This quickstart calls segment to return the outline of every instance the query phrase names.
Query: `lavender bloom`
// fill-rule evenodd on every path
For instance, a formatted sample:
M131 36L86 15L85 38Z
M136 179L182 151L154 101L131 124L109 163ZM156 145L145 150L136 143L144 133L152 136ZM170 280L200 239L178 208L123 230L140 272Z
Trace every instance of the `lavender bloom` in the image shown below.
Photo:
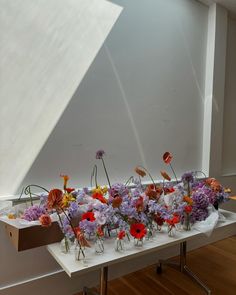
M48 193L44 192L39 195L40 197L40 203L42 204L46 204L48 196Z
M27 220L28 221L33 221L38 220L41 215L46 213L46 211L44 207L41 207L37 205L34 205L28 208L24 211L23 219Z
M128 189L124 184L120 183L116 183L112 185L111 189L109 189L109 192L113 197L118 194L119 196L123 197L129 194L129 190Z
M78 203L82 203L84 199L85 195L84 191L80 191L79 193L78 191L78 194L76 198L76 200Z
M197 206L193 206L193 209L190 216L191 222L194 223L197 221L201 221L205 220L208 216L208 212L207 208L205 209L198 208Z
M96 230L98 226L97 222L95 221L92 222L85 219L81 221L80 221L79 225L80 229L82 229L86 234L90 236L90 235L94 235L96 232Z
M75 202L71 202L69 208L68 207L68 212L70 217L73 218L77 217L79 213L79 207L77 203Z
M89 189L86 187L84 187L83 190L84 193L87 194L89 193Z
M62 219L62 225L58 220L58 223L63 233L67 238L72 239L74 238L74 233L71 227L67 218L65 217L63 218Z
M102 159L105 153L105 151L103 150L98 150L96 153L96 159Z

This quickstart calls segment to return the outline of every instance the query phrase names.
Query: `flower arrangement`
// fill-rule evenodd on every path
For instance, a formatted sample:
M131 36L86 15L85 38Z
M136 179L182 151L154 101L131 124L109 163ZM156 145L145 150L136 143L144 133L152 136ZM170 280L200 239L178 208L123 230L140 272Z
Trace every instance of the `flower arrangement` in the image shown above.
M179 181L172 165L173 156L168 152L164 153L163 158L164 164L169 166L175 180L171 183L171 178L166 171L160 171L163 180L160 184L156 184L153 177L145 167L138 166L134 169L139 178L132 177L125 183L111 183L104 159L105 153L102 149L96 153L96 159L101 161L109 186L99 186L97 182L97 166L92 170L91 183L95 176L95 185L90 191L88 188L78 189L68 187L69 177L61 174L63 181L63 189L55 188L49 191L45 189L40 195L40 203L32 205L25 210L21 218L30 221L39 220L42 226L48 227L52 224L51 215L56 214L62 231L65 237L63 243L65 252L69 251L70 243L75 243L77 248L77 259L84 257L86 248L94 246L97 253L104 253L104 240L116 237L115 250L124 251L124 239L129 240L133 238L136 245L142 245L144 240L163 230L167 232L169 236L173 236L175 231L179 228L178 224L182 224L185 230L190 230L193 223L205 220L209 215L209 207L216 206L228 200L230 191L224 188L217 180L212 178L198 179L195 172L185 172ZM147 176L151 179L151 184L144 186L141 179ZM128 185L132 180L132 186Z

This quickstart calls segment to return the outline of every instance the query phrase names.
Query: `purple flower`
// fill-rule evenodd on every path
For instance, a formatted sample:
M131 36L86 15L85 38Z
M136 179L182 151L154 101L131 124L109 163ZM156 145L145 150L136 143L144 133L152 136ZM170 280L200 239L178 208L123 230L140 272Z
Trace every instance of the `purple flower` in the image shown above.
M208 195L207 195L205 190L203 189L199 189L192 194L192 198L194 202L194 205L199 208L204 209L208 207L210 202L209 201Z
M118 195L122 197L123 197L129 194L129 190L128 189L124 184L120 183L116 183L112 185L111 189L109 189L109 193L114 197L114 196Z
M181 178L184 183L193 183L194 179L194 172L187 172L183 174Z
M87 220L88 219L83 219L85 220L80 221L79 225L80 229L82 229L86 234L90 236L90 235L94 235L98 226L97 222L95 221L92 222Z
M68 207L68 212L70 217L73 218L77 217L79 213L79 207L77 203L75 202L71 202L69 208Z
M105 153L105 151L103 150L98 150L96 153L96 159L102 159Z
M205 209L198 208L197 206L193 206L193 209L190 216L191 222L191 223L195 223L197 221L201 221L205 220L208 216L208 212L207 208Z
M44 207L41 207L37 205L34 205L28 208L24 211L23 219L27 220L28 221L33 221L38 220L41 215L46 213L46 211Z

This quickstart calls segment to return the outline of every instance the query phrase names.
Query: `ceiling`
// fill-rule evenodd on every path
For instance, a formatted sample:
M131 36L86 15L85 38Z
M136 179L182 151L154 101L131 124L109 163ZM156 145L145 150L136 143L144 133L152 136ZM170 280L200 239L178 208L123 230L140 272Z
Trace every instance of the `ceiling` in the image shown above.
M200 0L201 2L205 2L204 3L209 5L210 4L217 3L223 6L229 10L232 16L233 15L235 18L236 14L236 0Z

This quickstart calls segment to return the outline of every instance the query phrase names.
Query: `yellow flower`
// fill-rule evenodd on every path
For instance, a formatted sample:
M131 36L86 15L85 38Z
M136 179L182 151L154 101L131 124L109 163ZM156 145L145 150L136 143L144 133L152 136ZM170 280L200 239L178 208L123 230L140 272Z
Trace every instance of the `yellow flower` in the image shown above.
M16 219L15 214L11 213L9 213L8 216L9 219Z
M63 196L61 205L62 205L63 208L65 208L69 206L70 202L76 201L75 200L75 199L71 194L65 193Z
M107 186L105 186L102 188L101 186L97 186L99 187L92 189L92 192L93 194L96 193L104 195L106 194L108 190Z

